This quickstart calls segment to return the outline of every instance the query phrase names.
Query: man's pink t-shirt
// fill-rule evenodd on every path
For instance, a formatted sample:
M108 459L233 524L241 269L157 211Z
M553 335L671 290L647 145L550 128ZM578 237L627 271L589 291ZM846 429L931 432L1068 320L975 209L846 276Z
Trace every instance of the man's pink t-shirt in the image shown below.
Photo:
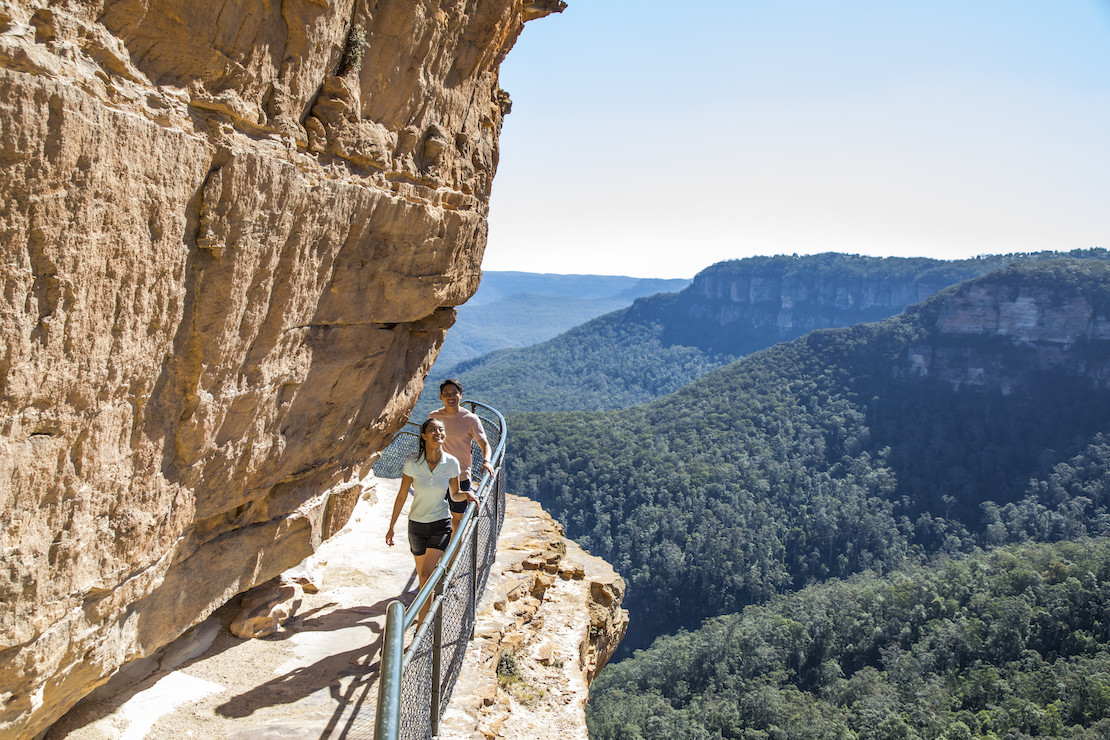
M472 441L481 440L488 443L480 418L474 413L462 408L456 414L449 414L442 408L429 413L428 418L441 421L444 425L446 433L446 438L443 445L447 452L459 460L461 469L460 480L469 479L472 456Z

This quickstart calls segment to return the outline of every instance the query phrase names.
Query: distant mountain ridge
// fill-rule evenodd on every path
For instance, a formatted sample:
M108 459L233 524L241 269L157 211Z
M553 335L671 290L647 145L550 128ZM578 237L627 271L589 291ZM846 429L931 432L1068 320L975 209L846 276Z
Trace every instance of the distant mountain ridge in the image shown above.
M727 261L710 266L698 274L689 288L674 296L656 296L638 300L629 312L630 319L643 321L658 320L666 324L663 341L670 344L679 343L737 356L801 336L815 329L847 326L887 318L951 285L978 276L1029 256L1005 255L955 261L946 261L927 258L872 257L826 253L808 256L783 255Z
M691 283L691 279L677 278L639 278L626 276L575 274L534 273L515 271L488 271L483 272L481 284L478 291L464 306L478 306L496 302L517 294L529 294L582 299L618 299L631 301L639 297L682 289Z
M457 320L448 333L432 374L433 380L437 379L441 370L500 349L522 347L544 341L593 318L630 305L636 298L684 288L692 282L687 279L656 279L619 276L546 274L502 271L485 271L478 292L457 310Z
M1041 260L1059 256L1055 253L999 255L952 262L923 258L881 258L826 253L809 256L756 257L719 263L704 269L684 291L638 298L630 307L601 316L541 344L496 352L446 368L444 374L459 377L474 394L506 412L614 409L646 402L677 390L713 368L779 342L791 340L819 328L848 326L889 317L949 286L1019 261ZM1108 260L1106 249L1094 249L1068 253L1075 258Z

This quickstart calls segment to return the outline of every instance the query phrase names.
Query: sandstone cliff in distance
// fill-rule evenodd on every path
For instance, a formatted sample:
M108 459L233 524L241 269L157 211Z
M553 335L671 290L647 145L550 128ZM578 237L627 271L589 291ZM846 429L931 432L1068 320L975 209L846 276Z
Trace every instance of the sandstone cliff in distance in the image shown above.
M483 398L503 412L620 409L672 394L711 370L780 342L793 340L817 329L849 326L888 318L947 287L1020 262L1045 262L1065 256L1098 263L1110 258L1106 249L1095 248L1062 253L988 255L966 260L949 261L927 258L873 257L835 253L763 256L720 262L701 271L683 290L638 298L630 307L595 318L547 341L532 346L493 352L446 370L466 385L483 388Z
M0 737L33 737L123 664L165 644L234 595L296 564L345 522L357 496L356 481L409 412L458 306L478 287L498 135L510 101L498 85L498 67L527 21L563 9L560 0L289 0L279 3L148 0L0 0L0 246L4 295L0 317Z

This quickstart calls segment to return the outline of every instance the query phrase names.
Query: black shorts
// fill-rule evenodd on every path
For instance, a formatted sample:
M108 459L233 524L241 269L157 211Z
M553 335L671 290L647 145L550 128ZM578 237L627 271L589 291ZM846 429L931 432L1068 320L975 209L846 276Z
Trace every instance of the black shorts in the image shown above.
M445 496L452 513L461 514L465 513L466 507L470 502L468 498L461 501L454 501L451 497L449 488ZM459 485L459 490L469 492L471 489L471 482L469 478L464 479L460 478Z
M408 521L408 536L411 553L416 556L425 555L427 548L445 551L453 533L450 518L427 523Z

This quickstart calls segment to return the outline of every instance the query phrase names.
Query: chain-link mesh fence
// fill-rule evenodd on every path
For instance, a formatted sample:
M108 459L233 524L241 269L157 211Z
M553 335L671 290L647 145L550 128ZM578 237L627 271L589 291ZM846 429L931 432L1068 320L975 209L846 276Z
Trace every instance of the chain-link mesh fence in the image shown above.
M401 477L404 462L418 451L419 435L419 426L409 421L405 426L394 438L388 447L383 452L372 468L378 478L396 479Z
M497 411L473 402L463 403L480 416L493 454L494 477L485 479L480 449L472 448L472 479L480 482L477 492L479 503L470 525L465 526L452 560L436 590L439 595L429 613L434 622L426 626L419 624L411 644L405 649L398 707L382 707L382 712L397 712L398 737L408 740L430 740L446 707L465 658L467 645L473 631L477 607L496 556L497 540L504 517L505 495L503 466L504 452L504 419ZM404 460L416 452L419 427L411 423L399 433L374 466L375 474L381 477L399 478ZM433 690L438 681L438 712ZM376 728L374 738L384 737ZM357 724L361 729L367 724L360 720Z

